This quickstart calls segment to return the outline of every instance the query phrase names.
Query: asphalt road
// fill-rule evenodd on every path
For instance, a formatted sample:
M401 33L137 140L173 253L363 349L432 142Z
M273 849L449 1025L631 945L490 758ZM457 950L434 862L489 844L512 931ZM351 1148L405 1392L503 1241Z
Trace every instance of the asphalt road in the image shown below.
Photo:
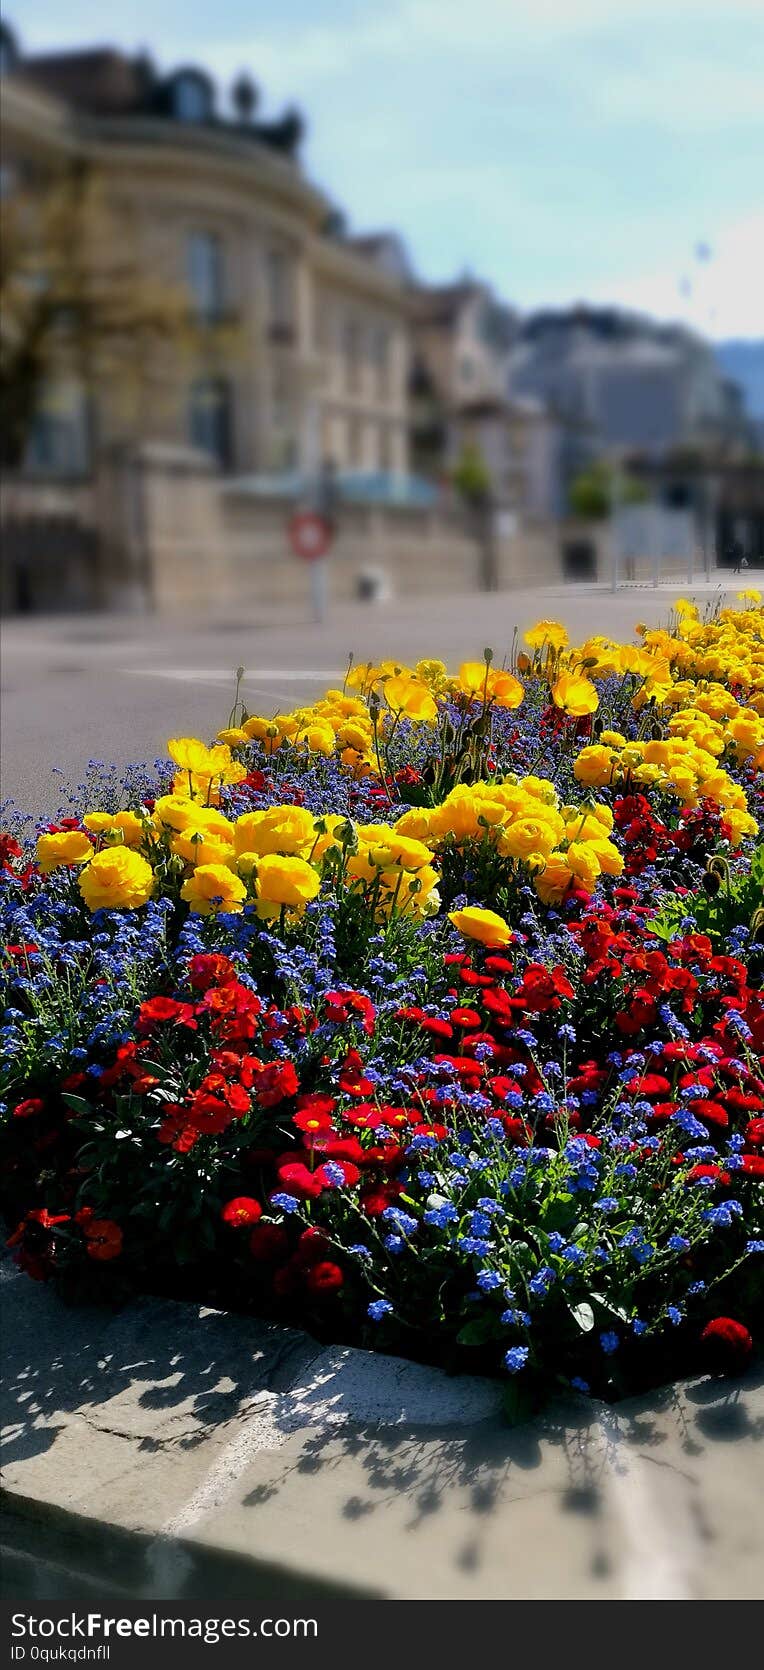
M168 736L189 733L209 739L226 722L232 702L236 666L246 667L243 691L249 711L271 712L305 703L342 679L351 649L358 660L400 657L404 662L433 654L456 666L460 660L478 658L489 644L499 661L511 645L514 628L522 631L542 616L562 620L577 639L598 631L629 637L638 619L660 623L682 585L638 588L612 594L602 586L582 585L394 603L337 607L322 626L296 617L167 620L101 615L30 617L7 620L2 635L0 794L36 817L52 815L61 803L61 779L78 784L90 758L124 764L162 756ZM700 601L718 594L719 586L700 583L691 592Z

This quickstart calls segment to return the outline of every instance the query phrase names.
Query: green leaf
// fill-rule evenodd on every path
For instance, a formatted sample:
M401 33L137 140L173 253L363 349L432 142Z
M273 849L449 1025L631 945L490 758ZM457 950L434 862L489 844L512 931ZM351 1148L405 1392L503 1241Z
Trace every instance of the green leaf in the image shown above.
M461 1328L456 1337L457 1343L468 1346L479 1346L499 1336L501 1329L496 1318L492 1316L483 1316L483 1317L470 1321Z
M84 1098L68 1093L62 1093L62 1100L74 1111L78 1113L84 1114L92 1112L91 1106Z

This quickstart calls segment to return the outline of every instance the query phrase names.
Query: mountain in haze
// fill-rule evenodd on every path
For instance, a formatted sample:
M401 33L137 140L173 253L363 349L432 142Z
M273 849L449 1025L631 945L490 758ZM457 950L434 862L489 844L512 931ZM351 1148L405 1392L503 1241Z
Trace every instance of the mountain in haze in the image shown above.
M718 361L725 375L737 383L743 391L747 408L751 416L760 421L764 419L764 339L740 340L727 341L717 344L715 350Z

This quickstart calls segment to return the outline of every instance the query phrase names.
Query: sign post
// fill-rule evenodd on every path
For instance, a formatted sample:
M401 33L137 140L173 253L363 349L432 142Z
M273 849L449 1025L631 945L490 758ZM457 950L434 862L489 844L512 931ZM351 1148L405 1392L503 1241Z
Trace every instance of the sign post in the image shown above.
M288 530L291 547L296 556L310 564L310 584L313 619L318 624L322 623L326 616L328 594L327 575L328 568L327 559L332 542L332 528L327 519L313 510L299 510L291 517Z

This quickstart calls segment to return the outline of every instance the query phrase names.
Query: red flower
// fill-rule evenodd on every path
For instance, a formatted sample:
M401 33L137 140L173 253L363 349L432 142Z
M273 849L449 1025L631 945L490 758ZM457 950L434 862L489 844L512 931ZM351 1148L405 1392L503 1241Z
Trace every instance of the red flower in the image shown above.
M701 1182L705 1180L710 1180L724 1186L730 1185L730 1173L713 1163L708 1164L702 1163L692 1166L687 1175L687 1182Z
M339 1080L339 1088L347 1094L362 1097L367 1097L373 1092L374 1088L372 1081L366 1078L363 1073L363 1063L359 1054L355 1049L349 1049L342 1065Z
M216 953L198 953L191 958L189 965L189 980L193 989L205 993L210 987L228 984L236 980L236 971L234 966L226 956Z
M332 1117L326 1112L318 1110L314 1111L308 1106L297 1111L293 1117L293 1123L297 1129L309 1136L313 1136L323 1132L327 1132L333 1129Z
M742 1156L742 1169L749 1176L759 1179L764 1180L764 1155L750 1154L747 1153Z
M256 1224L262 1214L262 1208L258 1202L250 1197L243 1196L234 1198L225 1204L221 1211L221 1217L224 1222L234 1227L248 1227Z
M751 1355L753 1343L748 1329L736 1320L728 1317L718 1317L710 1321L703 1330L701 1337L711 1371L733 1375L744 1370Z
M574 990L560 965L550 970L539 964L531 964L526 971L516 994L516 1002L530 1012L544 1013L559 1008L562 999L574 998Z
M336 1164L342 1172L345 1185L357 1183L361 1175L358 1167L350 1161L340 1159L333 1155L328 1158L330 1165ZM323 1164L317 1168L315 1175L326 1188L334 1188L340 1186L332 1182L331 1175L327 1173L327 1165Z
M255 1079L254 1085L255 1095L260 1106L264 1108L272 1107L296 1094L299 1087L297 1075L293 1063L288 1061L272 1063L262 1068Z
M157 996L142 1003L138 1011L136 1030L138 1036L146 1036L155 1025L168 1021L172 1021L195 1030L197 1026L192 1006L168 997Z
M309 1267L306 1277L306 1286L312 1294L319 1296L339 1290L344 1284L344 1279L342 1271L339 1266L329 1260L323 1260Z
M451 1013L451 1022L462 1029L469 1030L473 1030L480 1027L481 1023L481 1017L475 1010L467 1008L455 1008Z
M321 1180L300 1161L285 1161L278 1166L277 1171L281 1188L286 1192L295 1196L299 1199L315 1199L321 1194L324 1186Z
M293 1263L296 1268L305 1269L322 1260L324 1256L328 1251L330 1243L324 1231L315 1226L309 1226L302 1232L293 1257Z
M276 1263L284 1257L288 1249L289 1239L287 1232L280 1224L256 1223L251 1232L249 1243L250 1252L254 1260L261 1263Z
M325 994L326 1015L328 1020L335 1023L345 1024L357 1016L361 1021L363 1030L369 1037L373 1034L376 1017L376 1010L368 997L364 994L354 991L347 992L331 991Z
M764 1118L755 1118L749 1122L746 1128L745 1135L746 1140L750 1145L755 1147L764 1146Z
M13 1117L18 1118L23 1118L32 1117L40 1113L44 1110L44 1101L39 1098L34 1097L27 1098L15 1106L13 1110Z
M693 1114L706 1124L721 1130L726 1129L729 1124L729 1116L721 1104L711 1099L700 1098L691 1102L691 1109Z
M88 1255L95 1260L106 1262L118 1257L122 1250L123 1236L121 1228L112 1220L92 1218L84 1227Z

